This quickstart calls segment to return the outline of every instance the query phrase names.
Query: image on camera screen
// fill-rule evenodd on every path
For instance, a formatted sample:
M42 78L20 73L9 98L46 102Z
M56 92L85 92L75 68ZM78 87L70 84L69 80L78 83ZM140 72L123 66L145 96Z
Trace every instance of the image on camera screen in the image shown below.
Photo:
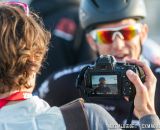
M91 79L92 83L92 89L94 94L98 94L109 95L117 95L118 93L117 79L117 75L92 75Z

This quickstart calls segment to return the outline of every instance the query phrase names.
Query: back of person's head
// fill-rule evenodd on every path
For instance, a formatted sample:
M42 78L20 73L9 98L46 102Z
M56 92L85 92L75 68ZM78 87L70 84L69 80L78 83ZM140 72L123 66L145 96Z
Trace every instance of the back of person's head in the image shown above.
M31 12L27 15L24 10L14 3L0 3L0 93L4 93L10 91L12 90L10 89L21 89L22 86L28 88L32 87L28 84L29 77L31 79L31 75L38 72L41 65L41 63L47 50L48 42L49 44L50 34L44 28L42 23L39 17L35 14Z
M146 17L146 10L144 0L81 0L80 7L79 15L80 17L80 21L82 28L87 29L91 27L91 28L99 24L108 23L110 23L118 21L129 18L132 18L137 20L142 19Z

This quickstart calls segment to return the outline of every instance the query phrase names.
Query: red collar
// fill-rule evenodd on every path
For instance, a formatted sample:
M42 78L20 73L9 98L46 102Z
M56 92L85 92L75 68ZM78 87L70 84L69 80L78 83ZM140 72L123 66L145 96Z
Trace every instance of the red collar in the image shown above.
M32 97L32 94L28 92L18 92L14 93L7 97L0 99L0 109L6 105L9 101L16 101L25 100Z

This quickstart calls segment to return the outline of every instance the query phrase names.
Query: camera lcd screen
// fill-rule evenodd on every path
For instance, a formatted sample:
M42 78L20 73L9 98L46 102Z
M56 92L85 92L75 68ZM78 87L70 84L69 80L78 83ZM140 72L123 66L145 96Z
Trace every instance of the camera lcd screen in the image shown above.
M94 91L91 91L95 94L102 95L100 94L107 95L117 95L118 93L117 79L117 75L93 75L91 76L92 86L92 90Z

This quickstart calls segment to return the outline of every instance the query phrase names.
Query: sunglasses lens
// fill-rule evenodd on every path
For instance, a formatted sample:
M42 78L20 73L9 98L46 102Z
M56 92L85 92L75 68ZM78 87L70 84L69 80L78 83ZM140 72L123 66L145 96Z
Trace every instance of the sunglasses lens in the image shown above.
M135 37L140 31L139 32L140 28L141 27L137 26L139 24L134 24L136 25L132 25L125 27L114 28L112 29L108 28L101 30L94 30L94 35L95 33L94 37L95 41L99 44L111 44L114 42L112 41L113 35L116 31L117 32L121 33L124 39L124 40L128 41Z
M97 42L101 44L111 44L112 42L112 36L113 32L111 31L98 31L97 34Z
M128 41L135 37L138 33L138 29L134 26L130 26L128 27L127 27L123 29L120 30L120 31L122 34L124 38L124 40Z

